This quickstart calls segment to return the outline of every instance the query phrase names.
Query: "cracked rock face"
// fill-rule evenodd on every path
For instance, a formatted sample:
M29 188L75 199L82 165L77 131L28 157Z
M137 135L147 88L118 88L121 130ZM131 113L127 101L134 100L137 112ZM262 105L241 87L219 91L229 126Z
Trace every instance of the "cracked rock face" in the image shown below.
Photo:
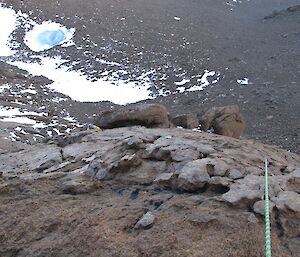
M299 156L267 145L210 134L180 129L148 129L140 127L129 127L96 132L86 132L54 139L46 144L36 144L25 150L0 155L0 165L2 173L0 183L1 207L0 211L1 220L9 220L10 215L20 215L14 226L7 221L7 226L14 227L12 231L4 228L0 231L0 238L4 238L5 252L0 252L3 256L14 253L8 233L21 233L24 239L18 242L18 247L14 249L21 252L20 256L37 256L44 251L47 245L53 245L51 234L53 230L68 243L75 243L77 250L81 242L80 235L93 237L93 245L86 245L86 250L90 255L112 256L108 254L127 256L141 256L141 252L147 251L161 257L164 252L157 252L157 244L173 256L185 256L188 250L195 254L202 248L208 256L259 256L264 254L264 158L269 159L269 190L271 205L272 238L275 246L273 256L297 256L300 243L298 235L300 209L299 196ZM216 246L207 244L211 237L221 245L225 244L230 246L218 253ZM72 250L67 247L54 246L54 250L68 256L73 256ZM106 237L109 243L109 251L95 252L94 248L101 249ZM38 245L39 234L45 239L45 245ZM26 200L18 205L18 198ZM24 226L24 212L28 218ZM197 247L191 246L192 242L196 242ZM7 204L12 201L16 202L11 206ZM256 244L248 245L249 240Z

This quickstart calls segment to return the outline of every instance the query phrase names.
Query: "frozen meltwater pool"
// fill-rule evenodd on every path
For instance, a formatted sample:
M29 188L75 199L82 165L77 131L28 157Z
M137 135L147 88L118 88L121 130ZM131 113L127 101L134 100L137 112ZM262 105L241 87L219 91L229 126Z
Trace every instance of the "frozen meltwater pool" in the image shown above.
M38 52L42 51L47 50L58 45L65 47L70 46L75 44L72 39L75 32L74 28L67 28L61 24L51 21L44 21L43 23L39 24L34 21L27 14L20 12L22 11L16 12L10 8L4 7L2 3L0 3L0 22L1 26L0 37L0 57L3 56L7 57L15 54L19 46L19 43L15 42L13 36L13 32L21 29L25 29L25 33L24 42L32 51Z
M24 40L25 44L32 50L36 52L47 50L55 46L60 45L65 46L69 46L73 44L72 38L75 31L73 28L69 29L62 25L61 24L49 21L46 21L41 24L36 24L31 30L26 33Z

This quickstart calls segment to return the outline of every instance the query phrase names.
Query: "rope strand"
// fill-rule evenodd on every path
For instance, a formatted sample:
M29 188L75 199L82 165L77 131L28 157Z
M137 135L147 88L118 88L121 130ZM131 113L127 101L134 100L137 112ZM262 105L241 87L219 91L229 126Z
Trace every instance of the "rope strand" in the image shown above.
M269 202L268 183L268 162L266 158L265 160L265 225L266 243L266 257L271 257L271 244L270 227L269 208Z

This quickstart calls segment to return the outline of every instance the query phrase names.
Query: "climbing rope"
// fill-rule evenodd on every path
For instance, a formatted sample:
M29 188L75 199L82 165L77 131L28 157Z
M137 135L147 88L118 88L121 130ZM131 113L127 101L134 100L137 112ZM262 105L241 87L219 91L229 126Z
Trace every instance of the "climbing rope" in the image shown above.
M270 228L269 209L269 203L268 184L268 162L266 158L265 160L265 225L266 243L266 257L271 257L271 243Z

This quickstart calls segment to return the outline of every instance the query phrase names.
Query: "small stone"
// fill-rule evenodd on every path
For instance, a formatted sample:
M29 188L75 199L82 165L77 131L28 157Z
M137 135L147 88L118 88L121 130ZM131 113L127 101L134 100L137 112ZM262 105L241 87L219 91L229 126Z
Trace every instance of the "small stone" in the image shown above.
M178 177L178 188L182 190L191 191L196 191L200 189L205 186L205 185L209 180L209 176L206 170L206 163L202 161L204 159L202 159L198 160L192 161L186 164L182 169Z
M243 177L243 174L239 171L236 169L231 169L229 172L229 178L233 179L235 179L233 180L238 179Z
M254 212L262 215L265 216L265 207L266 203L265 200L261 200L254 203L253 208ZM271 201L269 201L269 212L272 213L274 206L275 206L273 202Z
M257 223L260 221L256 218L255 214L251 213L250 215L249 213L248 220L250 223Z
M158 183L162 182L166 182L170 180L173 175L173 173L163 173L159 175L155 178L154 182Z
M143 215L143 217L135 224L134 229L148 229L152 227L155 220L155 216L150 211Z

